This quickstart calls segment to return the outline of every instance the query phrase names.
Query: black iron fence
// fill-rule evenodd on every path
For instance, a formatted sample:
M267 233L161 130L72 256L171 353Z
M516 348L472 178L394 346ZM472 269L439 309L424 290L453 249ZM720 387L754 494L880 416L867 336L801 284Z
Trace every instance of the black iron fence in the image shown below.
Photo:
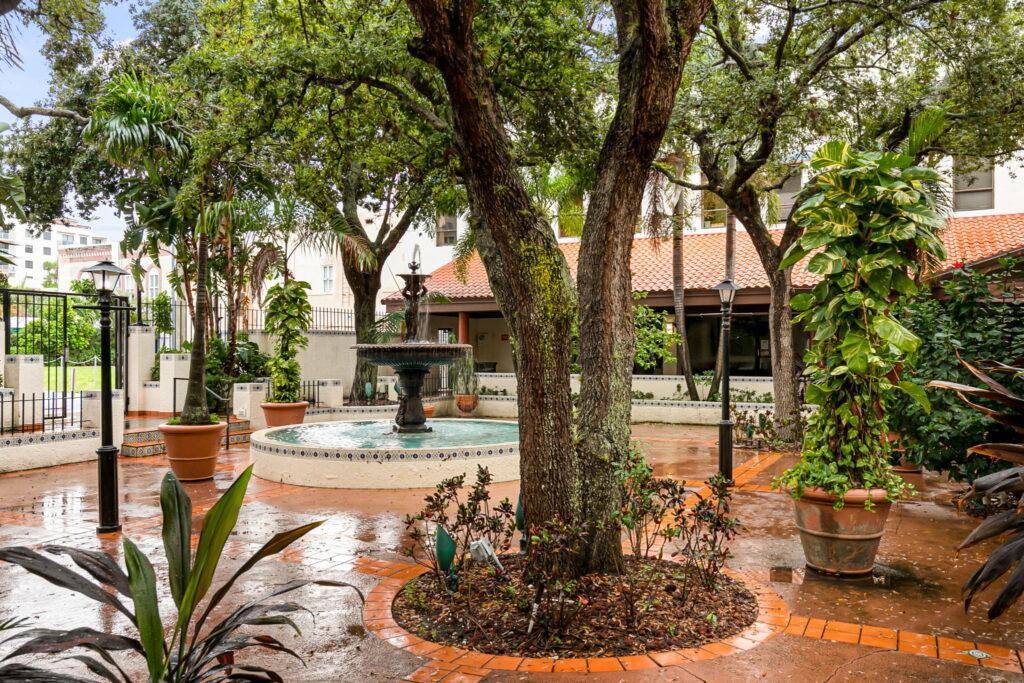
M159 308L151 302L143 302L141 308L141 322L156 327L155 349L181 349L185 343L191 342L194 330L192 311L186 303L178 301L171 304L169 308L169 316L164 312L162 321L157 321ZM355 311L351 309L313 306L311 331L355 332ZM265 312L262 308L246 307L237 312L237 332L258 332L264 330L265 320ZM214 306L211 310L211 331L222 339L228 335L228 317L224 306ZM132 316L134 322L139 322L140 316L137 310Z
M1 392L0 397L0 435L26 434L68 431L83 428L83 392L51 392L39 394L34 393L17 395L12 392Z

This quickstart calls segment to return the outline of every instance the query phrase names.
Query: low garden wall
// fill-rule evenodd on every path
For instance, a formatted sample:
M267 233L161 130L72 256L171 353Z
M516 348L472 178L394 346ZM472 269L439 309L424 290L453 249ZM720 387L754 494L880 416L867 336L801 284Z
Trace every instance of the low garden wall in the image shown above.
M682 400L685 393L685 378L680 375L632 375L632 391L650 396L654 400ZM512 396L516 395L516 378L514 373L478 373L478 381L481 394ZM756 377L734 376L729 379L733 392L752 392L760 395L773 393L773 382L771 377ZM570 380L571 391L579 393L579 375L571 375ZM697 390L702 399L706 398L709 388L709 384L697 384Z

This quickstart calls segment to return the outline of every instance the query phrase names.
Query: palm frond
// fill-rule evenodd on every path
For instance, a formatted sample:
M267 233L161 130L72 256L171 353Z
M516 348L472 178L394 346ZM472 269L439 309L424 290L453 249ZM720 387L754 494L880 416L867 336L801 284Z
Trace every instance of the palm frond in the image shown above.
M471 261L476 254L476 230L474 222L471 220L467 229L457 241L453 249L453 268L455 276L461 283L465 284L468 279L468 267Z

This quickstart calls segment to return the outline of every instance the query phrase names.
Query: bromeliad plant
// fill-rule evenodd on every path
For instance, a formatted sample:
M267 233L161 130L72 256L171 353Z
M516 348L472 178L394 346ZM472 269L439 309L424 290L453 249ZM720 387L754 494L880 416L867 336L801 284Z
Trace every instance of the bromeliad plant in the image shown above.
M805 400L820 407L809 418L801 461L776 480L799 499L805 487L817 487L838 498L836 508L841 507L844 494L853 489L883 488L892 501L906 488L902 479L890 470L890 446L887 439L886 396L899 389L927 407L927 399L921 386L898 379L899 368L918 347L920 340L891 315L895 303L919 290L916 281L926 261L945 258L944 247L936 234L945 224L940 176L934 169L914 166L913 151L873 151L853 149L847 142L831 141L820 148L811 160L816 191L801 207L795 219L806 228L803 236L790 247L779 268L787 268L810 256L807 269L823 278L811 291L794 296L791 307L800 313L795 317L814 337L805 358L810 381ZM923 138L911 135L918 145Z
M226 542L235 525L251 474L251 466L232 484L205 516L193 559L190 546L192 503L174 475L168 472L161 485L162 535L168 566L168 583L177 611L167 640L153 565L131 540L124 538L123 551L127 573L109 554L63 546L48 546L43 549L51 555L68 557L82 572L77 572L28 547L0 548L0 560L15 564L55 585L72 590L124 615L137 631L138 637L103 632L87 627L64 630L32 628L10 637L4 642L23 641L0 665L0 679L7 681L79 681L83 679L8 660L31 654L57 655L80 648L85 654L70 654L65 658L82 663L92 674L113 683L138 681L123 670L113 656L122 652L144 656L150 683L193 683L221 681L282 681L281 676L265 666L234 664L235 654L254 647L303 659L273 636L252 633L248 628L272 625L286 626L300 633L291 615L306 609L293 602L273 601L280 596L307 585L353 588L362 600L362 594L351 584L326 580L296 580L276 587L265 595L245 603L218 621L210 621L211 614L230 592L235 583L259 561L279 553L324 522L318 521L277 534L254 554L199 609L212 584Z
M267 364L270 377L270 394L268 401L274 403L294 403L300 401L301 385L301 368L296 358L299 350L307 346L308 340L305 335L312 323L312 310L308 300L309 284L303 281L290 280L270 287L266 295L265 331L276 338L274 354Z
M961 501L961 506L972 499L985 498L1001 494L1016 498L1015 508L987 517L960 545L958 551L1009 532L1008 538L987 558L985 562L962 586L965 612L979 592L985 590L1016 564L1016 568L988 611L988 619L995 619L1017 602L1024 590L1024 512L1024 443L985 443L968 449L970 453L1013 463L1014 467L983 476L973 481L969 495ZM991 376L995 374L1007 375L1012 379L1024 379L1024 369L990 361L977 367L961 359L960 363L983 384L982 388L949 381L932 381L927 386L952 391L970 408L1019 434L1024 435L1024 397ZM990 405L982 405L978 400L987 401Z

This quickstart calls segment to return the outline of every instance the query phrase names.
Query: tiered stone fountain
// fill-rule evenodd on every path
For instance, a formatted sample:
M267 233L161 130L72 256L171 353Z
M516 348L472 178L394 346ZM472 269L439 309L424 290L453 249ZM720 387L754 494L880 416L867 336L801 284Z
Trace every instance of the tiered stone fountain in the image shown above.
M442 479L464 473L471 479L479 465L487 466L496 482L519 479L519 449L518 426L515 422L471 419L425 419L422 398L423 381L433 366L449 365L468 351L469 345L433 343L421 338L421 306L429 276L420 272L416 248L408 273L400 275L405 283L402 293L405 303L403 331L399 342L384 344L356 344L357 355L375 365L392 367L398 375L402 392L394 421L358 420L360 408L354 409L349 420L341 408L341 421L308 423L321 415L307 413L306 424L262 430L251 435L250 452L255 474L261 478L299 485L335 488L428 488Z

